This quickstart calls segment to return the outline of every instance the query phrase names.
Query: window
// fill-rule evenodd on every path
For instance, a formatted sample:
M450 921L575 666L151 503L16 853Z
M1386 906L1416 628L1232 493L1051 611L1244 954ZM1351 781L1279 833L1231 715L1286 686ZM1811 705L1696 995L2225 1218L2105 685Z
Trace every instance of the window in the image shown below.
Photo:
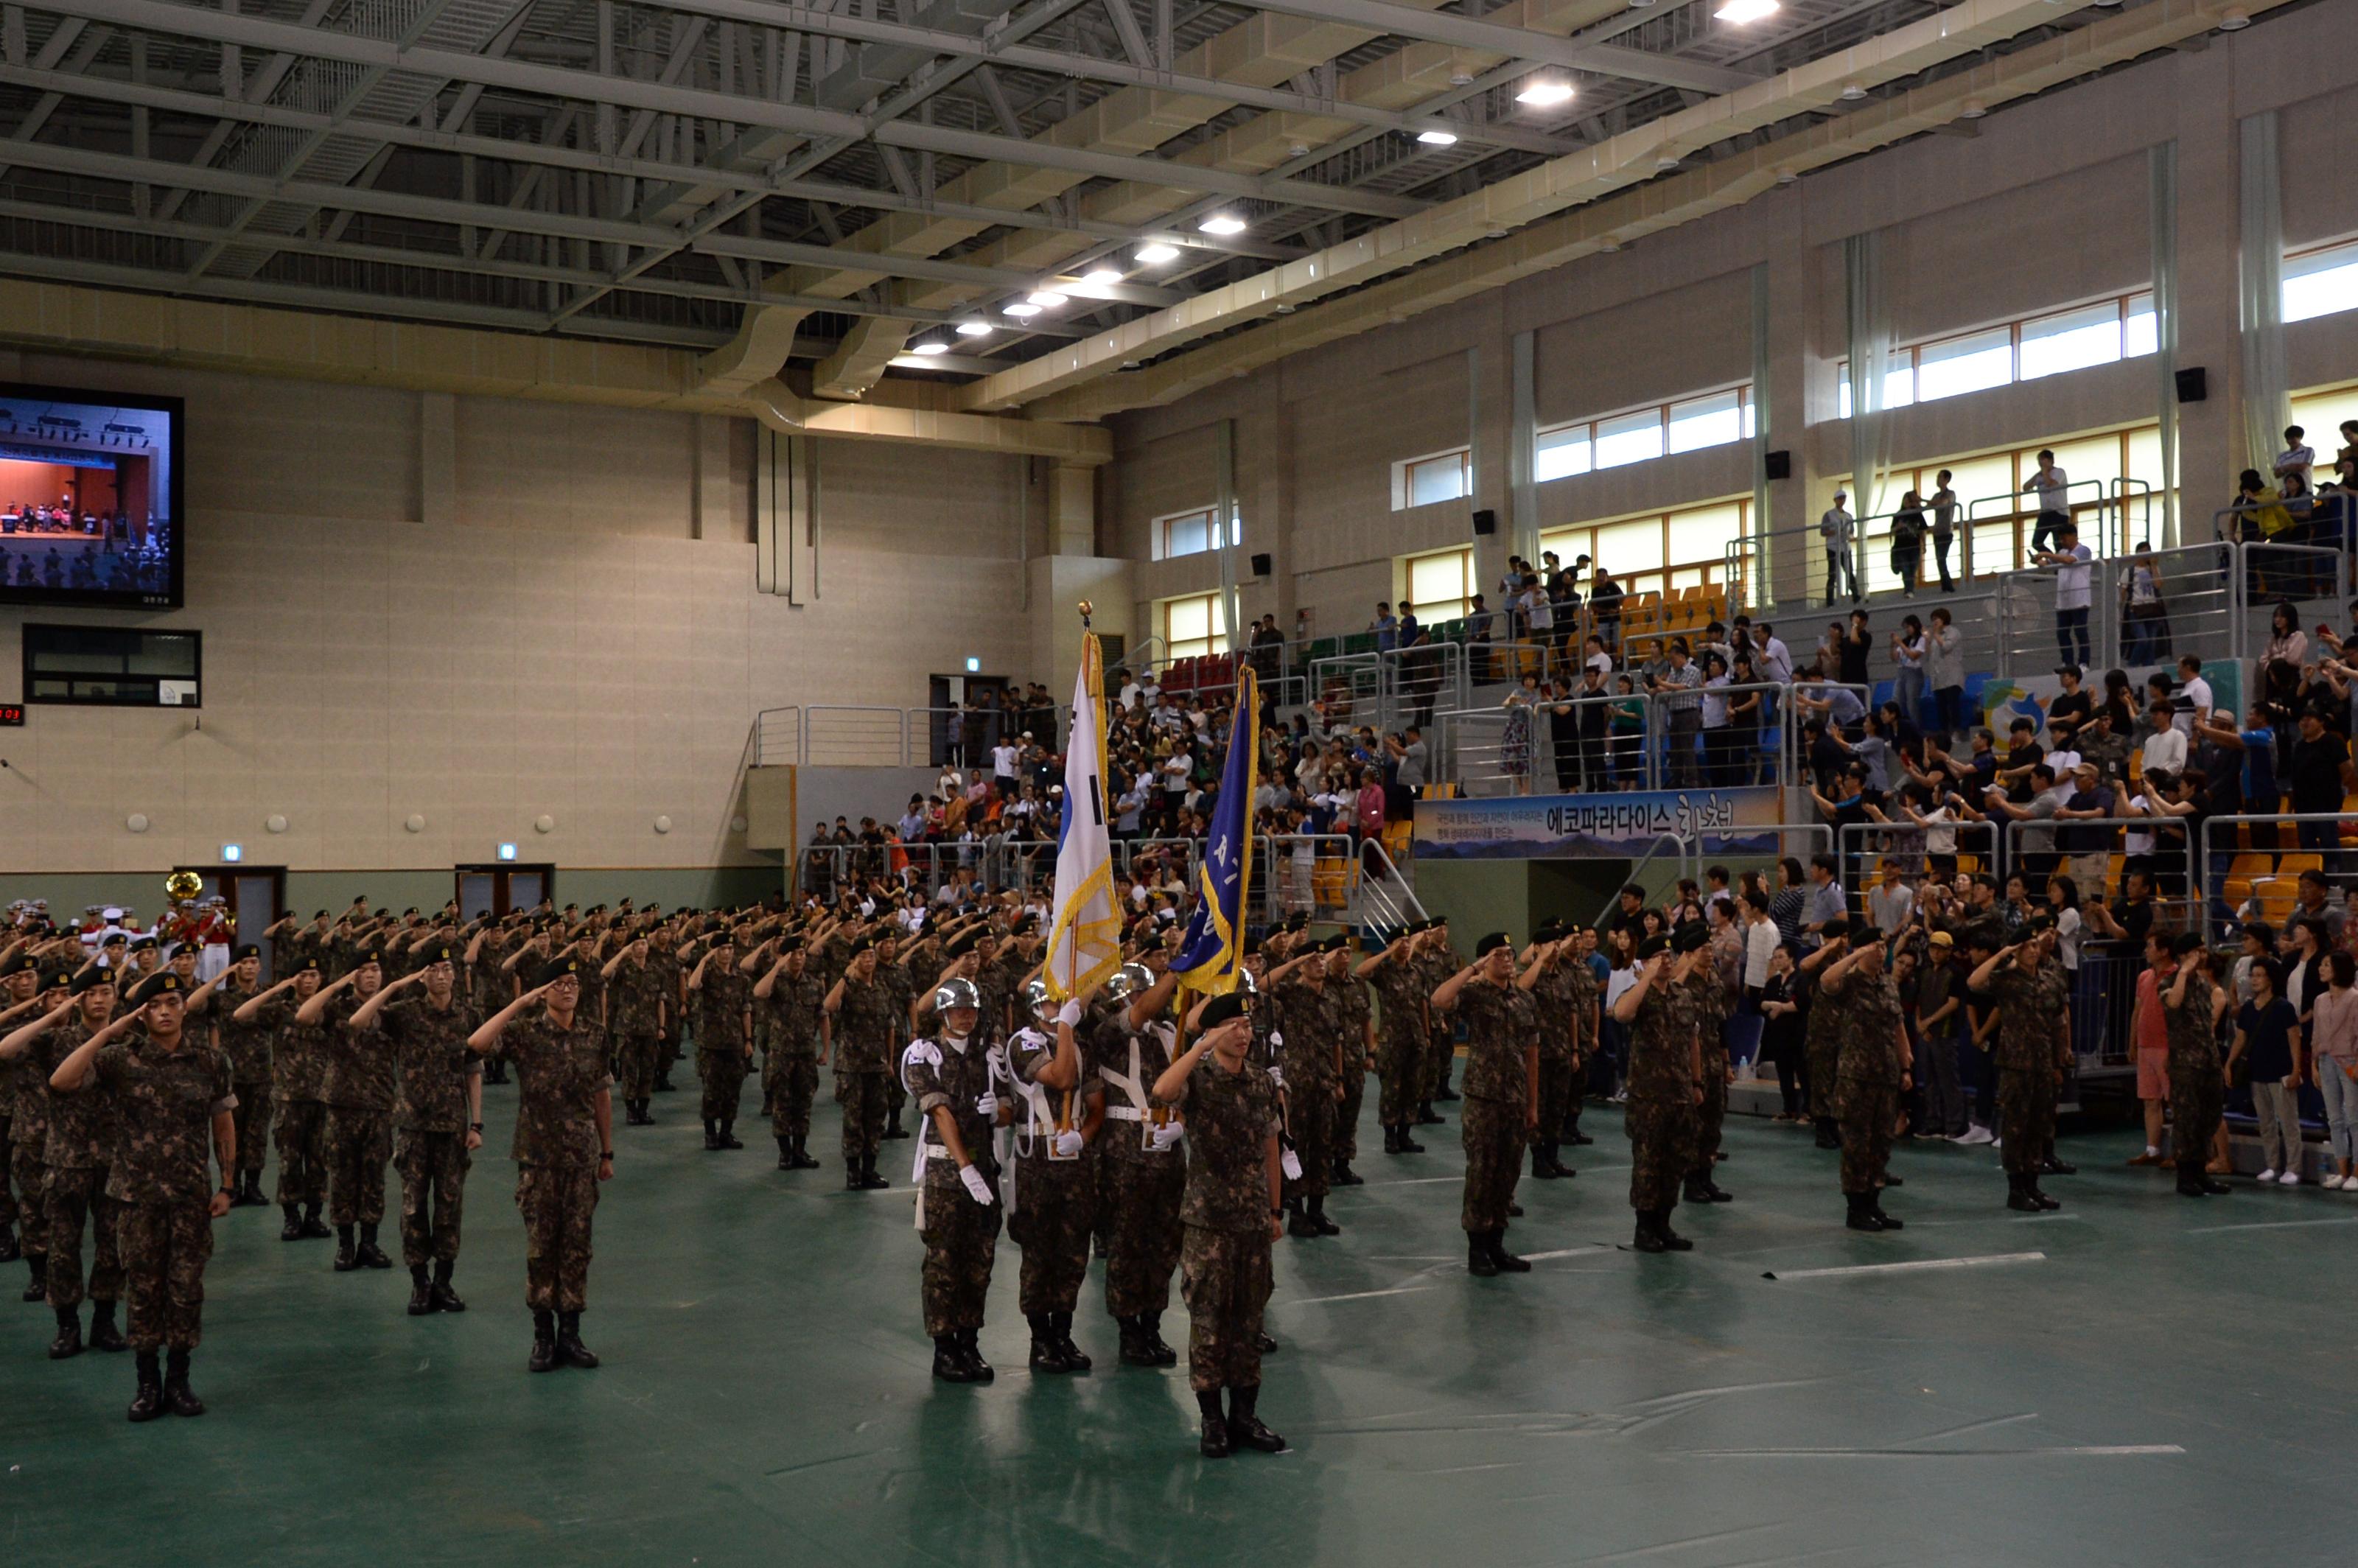
M1420 622L1428 628L1462 618L1468 611L1471 596L1477 590L1471 548L1461 548L1410 558L1406 564L1406 600L1413 606Z
M1177 660L1228 652L1228 630L1220 593L1214 592L1163 600L1163 633L1170 660Z
M1643 408L1539 429L1535 437L1534 480L1540 482L1730 443L1750 438L1755 432L1756 412L1748 384Z
M1894 351L1886 377L1886 407L1895 408L2154 353L2158 347L2158 326L2151 292L2140 292ZM1837 415L1844 419L1852 416L1847 361L1838 362Z
M1213 524L1213 509L1206 507L1156 518L1151 526L1152 558L1162 559L1208 552L1217 545ZM1240 518L1231 514L1230 545L1241 544Z
M2283 320L2291 323L2358 308L2358 242L2351 242L2287 257L2283 265Z
M1394 510L1461 499L1471 493L1472 462L1470 449L1462 448L1394 464Z
M23 687L26 702L79 705L200 707L200 633L196 632L146 632L128 629L28 623L23 627Z
M1748 528L1749 498L1736 498L1677 511L1645 514L1545 533L1541 545L1568 564L1584 555L1610 570L1618 585L1629 598L1693 587L1712 590L1724 582L1726 546ZM1583 573L1583 594L1589 574Z

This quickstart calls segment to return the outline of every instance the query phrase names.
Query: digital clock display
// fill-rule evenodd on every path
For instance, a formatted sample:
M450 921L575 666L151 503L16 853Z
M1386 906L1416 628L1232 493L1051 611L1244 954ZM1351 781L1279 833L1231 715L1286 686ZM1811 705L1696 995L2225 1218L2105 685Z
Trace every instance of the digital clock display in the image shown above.
M0 704L0 727L22 727L25 722L25 708L19 704Z

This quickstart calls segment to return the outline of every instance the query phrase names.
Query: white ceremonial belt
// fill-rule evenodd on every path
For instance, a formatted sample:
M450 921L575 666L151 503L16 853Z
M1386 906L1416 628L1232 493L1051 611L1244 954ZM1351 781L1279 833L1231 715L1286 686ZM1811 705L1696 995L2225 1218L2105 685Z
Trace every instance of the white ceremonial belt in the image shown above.
M1148 1113L1140 1108L1130 1106L1109 1106L1104 1113L1108 1119L1136 1122L1145 1120Z

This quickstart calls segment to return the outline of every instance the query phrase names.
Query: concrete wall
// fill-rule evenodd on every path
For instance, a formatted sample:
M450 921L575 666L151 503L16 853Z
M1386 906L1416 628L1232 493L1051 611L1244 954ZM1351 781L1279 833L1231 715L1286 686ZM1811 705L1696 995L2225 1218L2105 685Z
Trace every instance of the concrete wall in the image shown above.
M1794 478L1770 487L1772 522L1787 528L1816 516L1850 465L1847 424L1833 417L1844 339L1842 241L1865 229L1887 230L1895 325L1902 341L1999 322L2150 284L2146 149L2175 137L2180 164L2181 364L2209 370L2211 399L2181 409L2180 472L2201 534L2245 460L2237 418L2237 120L2267 108L2281 111L2287 241L2302 245L2358 232L2342 189L2358 150L2358 88L2348 85L2346 31L2334 6L2311 6L1989 115L1972 135L1930 135L1810 177L1744 206L1411 319L1291 358L1170 406L1121 416L1101 527L1114 552L1137 559L1141 632L1154 631L1152 600L1217 586L1211 556L1148 564L1150 519L1208 501L1213 425L1235 419L1245 550L1276 554L1274 577L1245 586L1245 614L1306 610L1314 633L1357 630L1396 589L1398 557L1471 543L1470 511L1495 508L1502 527L1476 551L1481 581L1494 583L1512 546L1508 482L1512 337L1533 332L1540 423L1599 415L1750 377L1750 268L1768 268L1770 373L1766 405L1772 446L1793 452ZM2001 449L2153 421L2158 413L2153 362L2141 359L1920 406L1893 415L1894 459L1908 462ZM1749 493L1751 453L1739 444L1555 481L1536 487L1541 529ZM2299 390L2358 381L2358 312L2288 329L2292 384ZM1470 500L1392 511L1390 464L1471 440L1477 492Z
M152 908L172 864L212 862L223 842L243 843L247 861L333 874L333 887L405 904L448 897L451 864L491 860L500 840L559 867L563 892L663 886L671 903L719 887L776 888L780 858L748 849L739 821L739 763L759 709L815 703L924 706L928 674L958 674L971 651L1013 677L1031 678L1032 638L1007 613L1022 594L1022 459L848 441L823 442L819 593L803 609L753 590L751 425L681 415L290 383L0 352L0 378L173 394L189 404L187 608L161 615L0 607L0 695L18 695L26 621L200 628L204 633L202 710L33 707L25 729L0 732L0 896L129 897Z

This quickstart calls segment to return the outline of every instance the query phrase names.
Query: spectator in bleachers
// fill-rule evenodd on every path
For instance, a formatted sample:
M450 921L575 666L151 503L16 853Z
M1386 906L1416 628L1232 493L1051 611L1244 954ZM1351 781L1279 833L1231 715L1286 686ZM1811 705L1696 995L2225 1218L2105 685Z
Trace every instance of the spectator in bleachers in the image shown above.
M2324 872L2314 868L2300 871L2296 887L2295 918L2315 921L2320 928L2320 948L2340 944L2347 929L2346 906L2334 903L2330 898L2331 887Z
M2034 565L2056 568L2054 597L2059 653L2063 663L2085 665L2093 653L2087 623L2093 600L2093 550L2080 540L2078 529L2066 516L2057 528L2054 551L2035 551Z
M1952 471L1943 468L1936 477L1936 490L1930 502L1932 518L1932 536L1942 592L1953 593L1955 587L1949 562L1949 553L1955 537L1959 513L1959 503L1952 485Z
M1731 786L1760 782L1764 775L1759 765L1764 760L1759 746L1761 717L1776 695L1768 691L1741 689L1764 684L1748 652L1736 654L1728 684L1736 689L1726 697L1727 723L1727 770L1722 783ZM1781 784L1787 781L1777 777L1770 781Z
M2286 448L2277 455L2272 470L2280 493L2289 507L2298 512L2306 507L2313 491L2312 473L2316 457L2314 449L2307 444L2303 427L2292 426L2284 430Z
M1801 1006L1793 953L1781 944L1772 950L1757 1005L1764 1020L1759 1060L1774 1068L1779 1085L1781 1108L1774 1119L1787 1123L1806 1123L1809 1119L1803 1076L1806 1071L1802 1035Z
M2101 783L2095 763L2082 761L2073 765L2073 794L2054 812L2060 823L2057 846L2076 885L2101 890L2106 883L2114 830L2106 826L2082 826L2082 821L2093 824L2117 815L2114 791Z
M2140 752L2143 772L2149 777L2158 771L2176 774L2186 766L2188 756L2187 736L2175 724L2172 705L2156 702L2147 710L2147 731L2142 740Z
M2236 1013L2234 1038L2225 1068L2233 1083L2239 1065L2244 1066L2265 1162L2259 1182L2299 1185L2303 1141L2298 1117L2297 1093L2300 1079L2300 1030L2296 1010L2281 994L2282 968L2273 957L2257 957L2248 970L2253 997Z
M1769 914L1782 946L1797 956L1806 945L1803 921L1810 893L1807 873L1799 859L1788 856L1777 862L1777 889L1769 897Z
M1589 607L1594 632L1607 650L1618 653L1624 591L1601 562L1595 566L1589 599Z
M1696 751L1702 726L1701 698L1697 693L1703 682L1703 671L1693 663L1687 640L1683 636L1670 639L1666 667L1648 677L1649 691L1668 698L1664 704L1668 741L1666 784L1672 788L1692 786L1695 781Z
M1855 604L1861 597L1853 561L1852 545L1855 530L1854 519L1847 507L1848 492L1839 488L1834 494L1833 503L1821 516L1818 530L1826 561L1825 603L1830 607L1836 602L1846 583L1848 598Z
M2066 471L2057 465L2052 449L2042 449L2038 455L2038 469L2021 488L2023 494L2037 494L2039 509L2028 547L2035 564L2050 564L2037 559L2043 554L2050 538L2057 539L2071 525Z
M1493 678L1493 657L1491 649L1495 616L1487 607L1483 594L1472 595L1464 621L1470 684L1486 684Z
M2282 662L2297 668L2305 662L2309 643L2308 634L2299 627L2298 608L2289 602L2279 602L2272 612L2270 625L2270 637L2261 654L2263 663Z
M2145 665L2168 656L2170 641L2166 606L2160 589L2160 576L2148 543L2140 540L2134 548L2131 560L2122 578L2119 600L2125 661L2132 665Z
M2174 981L2177 961L2173 954L2174 936L2159 931L2149 934L2146 945L2147 966L2136 978L2129 1034L2136 1069L2136 1092L2142 1107L2146 1141L2143 1153L2126 1161L2130 1166L2161 1166L2165 1162L2161 1152L2164 1115L2169 1098L2168 1022L2160 996Z
M1508 693L1501 705L1507 709L1507 719L1501 737L1499 752L1500 768L1515 794L1530 794L1535 735L1534 715L1541 699L1539 689L1540 676L1535 669L1525 669L1517 687Z
M1918 722L1927 682L1926 665L1930 651L1929 640L1922 622L1912 613L1904 618L1899 631L1892 634L1889 643L1896 668L1895 698L1901 713L1912 722Z
M1379 601L1374 615L1367 629L1374 634L1378 652L1391 652L1396 647L1400 624L1389 602Z
M1893 517L1890 537L1890 564L1901 583L1904 598L1913 600L1920 573L1923 543L1927 529L1922 500L1914 489L1906 490Z
M1781 684L1790 683L1794 676L1790 651L1783 641L1775 635L1773 626L1763 621L1750 629L1750 643L1756 654L1755 664L1763 680ZM1746 627L1747 618L1738 617L1736 623L1740 634ZM2358 612L2353 612L2353 625L2358 627Z
M1818 854L1812 858L1809 873L1810 886L1801 918L1801 925L1812 947L1823 945L1832 935L1837 935L1845 928L1849 918L1844 892L1838 874L1838 862L1833 854Z
M1879 883L1866 894L1866 917L1886 938L1897 937L1909 927L1915 914L1915 893L1907 881L1904 869L1897 857L1887 856L1881 868Z
M1850 612L1847 629L1839 631L1837 640L1837 679L1846 686L1866 687L1871 686L1868 666L1872 647L1869 615L1863 610L1855 610Z
M2342 864L2337 821L2345 795L2358 789L2358 770L2353 770L2347 739L2328 730L2325 714L2313 705L2302 708L2299 719L2299 740L2292 746L2287 773L2294 814L2309 814L2318 819L2296 823L2296 836L2302 849L2320 854L2326 873L2338 871Z
M2324 1104L2329 1149L2337 1168L2320 1183L2329 1189L2358 1192L2358 961L2348 950L2337 947L2326 958L2329 989L2315 1001L2308 1039L2315 1079Z

